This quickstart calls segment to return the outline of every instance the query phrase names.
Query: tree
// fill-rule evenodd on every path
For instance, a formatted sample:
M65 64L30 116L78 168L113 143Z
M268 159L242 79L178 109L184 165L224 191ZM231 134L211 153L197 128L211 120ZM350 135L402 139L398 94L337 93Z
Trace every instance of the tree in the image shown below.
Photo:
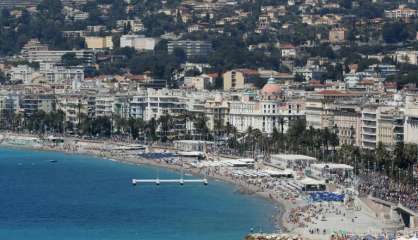
M193 120L193 125L197 133L199 134L200 138L207 140L209 136L209 130L207 126L207 119L205 115L203 114L198 114Z
M396 22L392 23L385 23L382 30L383 38L385 42L390 43L395 43L402 42L408 39L409 35L409 34L406 27L404 23L399 22Z
M391 157L385 146L380 142L379 142L377 147L376 150L376 158L377 162L378 170L381 170L384 169L388 175L390 166L389 162Z
M167 141L169 136L169 132L174 128L175 124L173 118L173 117L168 114L163 114L158 120L158 122L160 126L160 134L162 143Z
M182 48L174 48L173 50L173 54L176 58L178 62L183 63L185 63L187 59L187 56L185 50Z
M41 14L46 17L55 20L62 19L63 17L62 12L63 6L61 1L59 0L42 0L38 6L37 8L40 13Z
M147 139L148 140L155 141L157 138L156 132L157 126L157 121L153 118L146 123L145 128Z
M94 119L92 120L90 125L91 135L95 136L106 137L110 137L111 133L112 126L112 122L110 118L109 117L101 116Z
M8 80L8 79L4 73L0 71L0 85L3 84L5 84Z
M128 126L130 134L133 139L138 139L140 136L140 132L142 132L143 133L145 129L145 124L143 120L142 119L130 118L129 118L128 122Z
M65 53L61 58L61 60L64 66L77 66L82 64L83 62L82 60L77 58L75 54L76 53Z

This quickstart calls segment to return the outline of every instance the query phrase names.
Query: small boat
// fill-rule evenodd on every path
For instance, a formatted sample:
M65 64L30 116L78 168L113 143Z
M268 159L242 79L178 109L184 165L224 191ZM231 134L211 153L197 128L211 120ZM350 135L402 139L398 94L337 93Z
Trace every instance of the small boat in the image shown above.
M49 160L50 163L56 163L58 161L56 160Z

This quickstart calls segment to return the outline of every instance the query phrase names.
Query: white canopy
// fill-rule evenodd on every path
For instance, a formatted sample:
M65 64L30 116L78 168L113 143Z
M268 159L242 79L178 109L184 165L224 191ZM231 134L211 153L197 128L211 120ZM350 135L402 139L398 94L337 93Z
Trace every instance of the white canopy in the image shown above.
M312 164L311 166L312 168L321 169L321 170L323 169L340 170L351 170L355 169L351 166L346 164L328 163L320 163L318 164Z
M305 178L301 180L300 183L304 185L324 185L325 183L326 182L322 180L318 180L311 178Z

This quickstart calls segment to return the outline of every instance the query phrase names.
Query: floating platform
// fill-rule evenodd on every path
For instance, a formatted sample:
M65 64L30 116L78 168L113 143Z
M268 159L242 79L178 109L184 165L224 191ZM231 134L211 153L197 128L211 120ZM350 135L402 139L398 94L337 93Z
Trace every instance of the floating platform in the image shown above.
M156 178L158 179L132 179L132 184L135 185L143 183L152 183L158 185L162 184L163 183L177 183L181 185L183 185L186 183L203 183L204 185L208 185L208 181L206 178L202 179L162 179Z

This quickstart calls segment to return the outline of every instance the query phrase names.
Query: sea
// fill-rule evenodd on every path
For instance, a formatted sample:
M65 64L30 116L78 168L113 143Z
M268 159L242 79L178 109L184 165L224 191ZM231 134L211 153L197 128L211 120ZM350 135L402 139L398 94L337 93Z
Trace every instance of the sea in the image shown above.
M159 186L148 184L133 186L131 182L132 178L156 178L157 174L162 178L180 178L180 173L160 168L122 163L98 158L93 156L7 148L0 148L0 239L15 240L104 240L108 239L120 240L242 240L250 231L267 232L275 230L273 219L278 210L271 202L257 197L238 193L233 185L210 179L208 185L198 184L186 184L182 186L175 184L163 184Z

